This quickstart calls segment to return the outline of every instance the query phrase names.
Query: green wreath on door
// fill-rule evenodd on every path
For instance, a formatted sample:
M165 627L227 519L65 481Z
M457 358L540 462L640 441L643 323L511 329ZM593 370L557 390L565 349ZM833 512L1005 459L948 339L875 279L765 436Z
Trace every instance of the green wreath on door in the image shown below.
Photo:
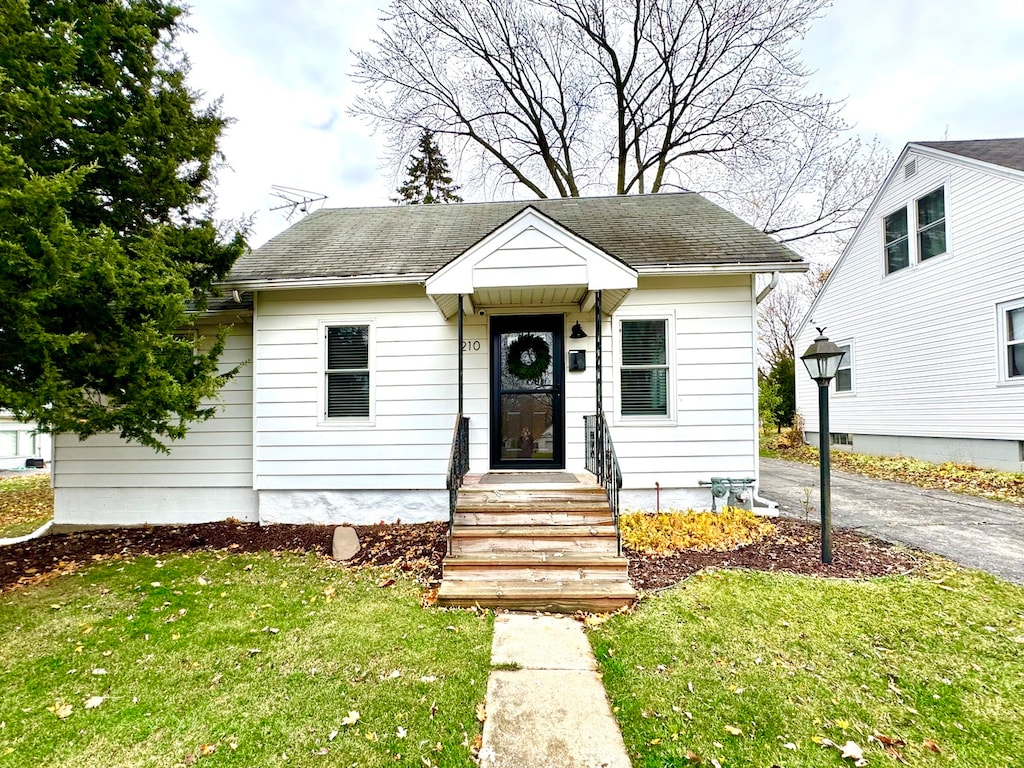
M534 334L524 333L509 345L507 353L506 366L509 372L520 380L531 382L539 382L550 365L551 359L551 351L547 342L541 337Z

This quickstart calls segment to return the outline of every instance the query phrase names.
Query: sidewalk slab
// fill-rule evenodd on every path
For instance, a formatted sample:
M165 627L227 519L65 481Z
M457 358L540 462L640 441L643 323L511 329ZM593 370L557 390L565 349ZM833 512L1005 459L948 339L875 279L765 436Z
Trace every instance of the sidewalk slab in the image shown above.
M493 670L489 676L487 694L487 719L484 725L480 763L487 768L631 768L617 722L613 718L591 649L580 624L571 618L520 614L508 614L496 616L491 665L519 665L519 670Z

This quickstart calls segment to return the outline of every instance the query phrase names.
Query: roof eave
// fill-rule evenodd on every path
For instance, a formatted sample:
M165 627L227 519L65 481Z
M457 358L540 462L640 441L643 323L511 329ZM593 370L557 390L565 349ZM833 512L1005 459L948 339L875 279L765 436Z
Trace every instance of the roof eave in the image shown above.
M399 275L391 274L298 278L254 278L235 280L229 280L220 284L223 288L254 291L283 290L287 289L386 285L421 284L429 277L429 273L416 273Z

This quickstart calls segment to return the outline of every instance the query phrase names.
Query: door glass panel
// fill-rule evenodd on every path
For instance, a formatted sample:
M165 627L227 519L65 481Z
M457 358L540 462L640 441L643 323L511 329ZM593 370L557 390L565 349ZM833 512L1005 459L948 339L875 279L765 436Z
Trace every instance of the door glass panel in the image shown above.
M551 460L553 456L553 419L552 396L547 393L536 392L532 393L504 394L501 397L501 435L502 443L501 458L523 460Z
M552 332L533 330L502 333L500 337L499 389L501 444L501 459L523 460L551 461L554 457L554 336Z

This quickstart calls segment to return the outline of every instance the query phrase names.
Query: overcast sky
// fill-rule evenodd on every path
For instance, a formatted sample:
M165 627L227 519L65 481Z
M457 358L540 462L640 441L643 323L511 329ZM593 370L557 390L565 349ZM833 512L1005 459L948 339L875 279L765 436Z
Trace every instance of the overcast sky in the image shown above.
M182 40L193 65L189 83L210 98L223 97L224 113L235 120L221 144L229 165L218 177L218 215L227 218L256 214L250 245L258 246L288 225L283 212L269 210L282 202L270 196L272 184L301 188L327 196L327 207L386 205L398 181L381 163L382 147L367 124L345 113L357 89L350 79L353 62L350 50L364 47L375 34L379 0L193 0L188 24L195 30ZM895 154L909 141L1024 136L1024 3L1019 0L973 0L967 13L964 0L838 0L811 31L802 50L806 63L817 72L811 86L829 97L848 99L844 114L864 137L877 136Z

